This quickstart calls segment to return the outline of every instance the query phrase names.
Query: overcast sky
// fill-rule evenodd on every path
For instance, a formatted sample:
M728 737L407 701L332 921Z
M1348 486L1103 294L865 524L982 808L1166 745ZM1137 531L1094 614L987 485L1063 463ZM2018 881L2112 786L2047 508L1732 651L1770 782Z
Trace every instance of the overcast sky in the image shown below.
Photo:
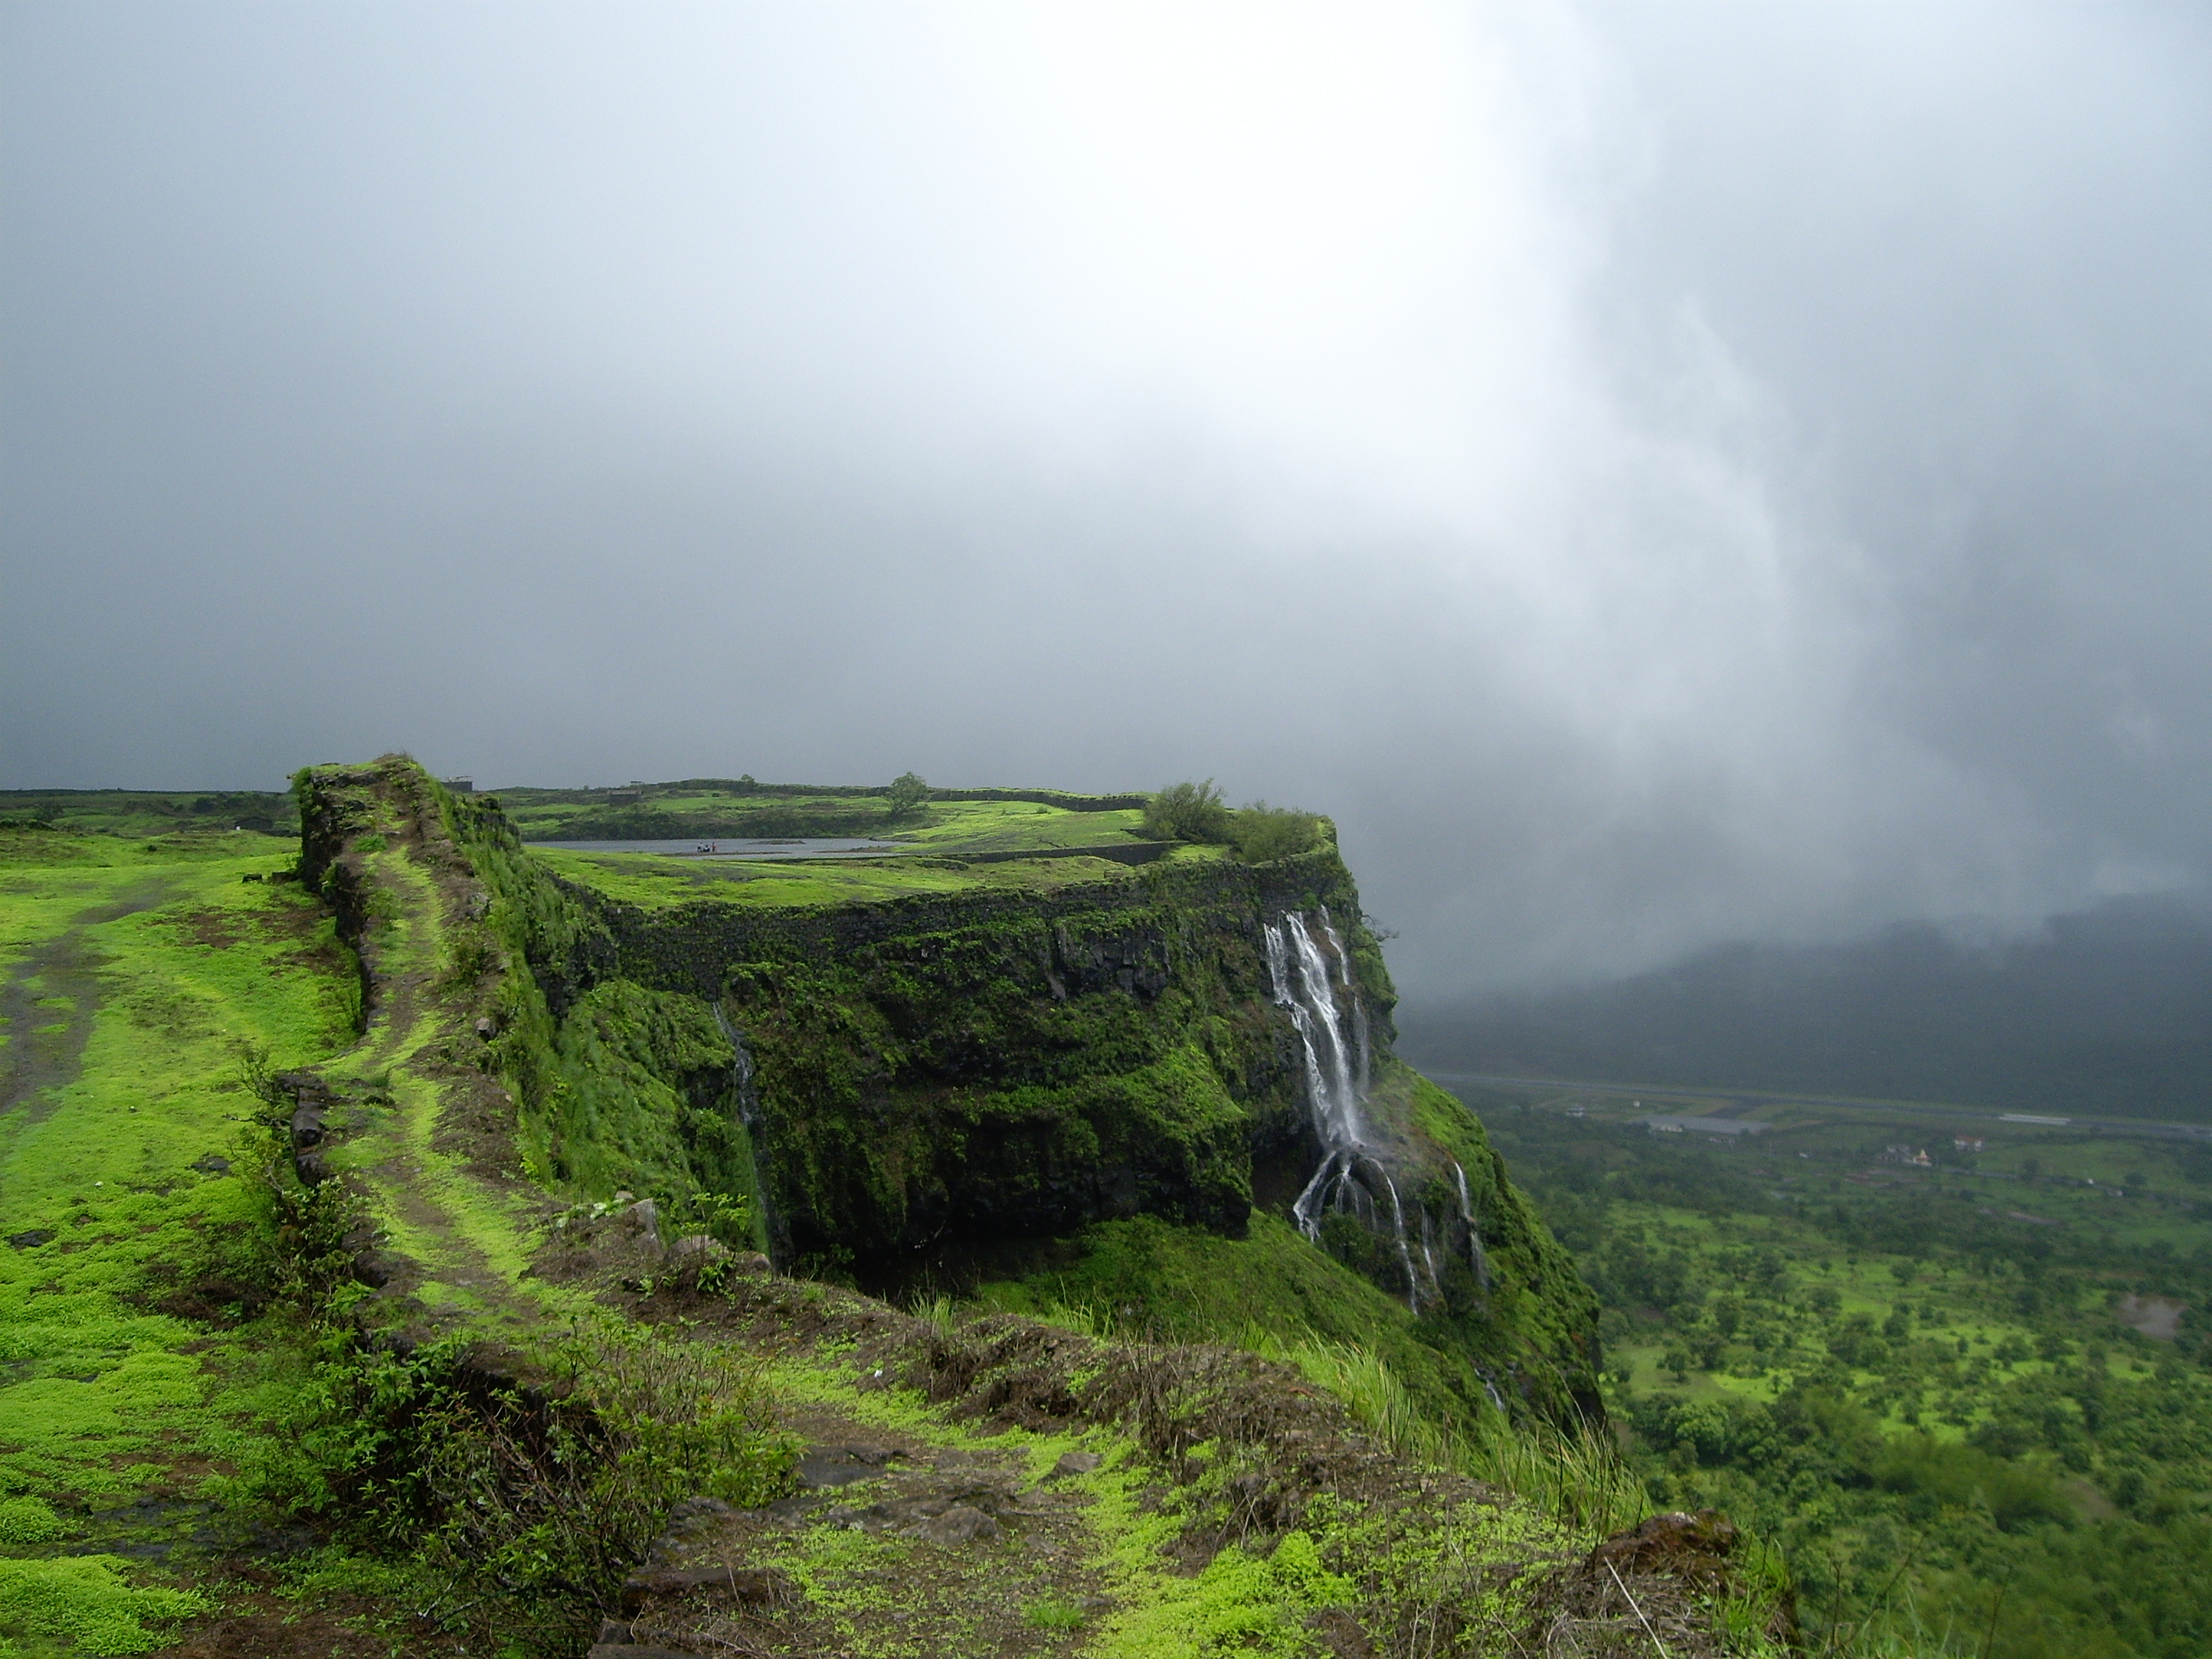
M1717 939L1838 937L1907 916L2033 922L2113 893L2202 890L2212 842L2212 10L2173 5L1158 6L12 3L1 15L0 785L275 787L295 765L401 749L490 785L709 775L1146 788L1188 775L1331 812L1412 996L1632 970Z

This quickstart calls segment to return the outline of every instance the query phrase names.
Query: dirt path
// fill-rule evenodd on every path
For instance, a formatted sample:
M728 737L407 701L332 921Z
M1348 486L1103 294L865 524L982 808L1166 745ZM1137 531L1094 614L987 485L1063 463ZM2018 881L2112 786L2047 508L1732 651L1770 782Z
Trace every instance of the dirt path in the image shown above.
M634 1577L627 1623L603 1632L602 1639L681 1650L820 1659L859 1653L887 1659L932 1659L951 1653L1033 1659L1076 1652L1114 1607L1081 1479L1099 1460L1079 1453L1060 1455L1019 1432L981 1438L939 1425L907 1421L890 1426L820 1400L787 1405L778 1417L808 1443L795 1493L761 1510L735 1511L706 1499L683 1506L670 1533Z

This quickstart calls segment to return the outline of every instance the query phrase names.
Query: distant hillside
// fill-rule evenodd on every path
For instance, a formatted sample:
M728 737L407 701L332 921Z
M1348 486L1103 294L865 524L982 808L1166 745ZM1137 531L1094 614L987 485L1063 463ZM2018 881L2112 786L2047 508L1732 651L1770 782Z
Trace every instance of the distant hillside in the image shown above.
M2212 915L2166 902L2133 901L2054 920L2039 939L1989 949L1962 947L1930 926L1900 927L1854 944L1806 947L1738 945L1711 951L1667 969L1606 984L1454 1006L1401 1006L1401 1050L1425 1069L1947 1101L2010 1108L2212 1121Z

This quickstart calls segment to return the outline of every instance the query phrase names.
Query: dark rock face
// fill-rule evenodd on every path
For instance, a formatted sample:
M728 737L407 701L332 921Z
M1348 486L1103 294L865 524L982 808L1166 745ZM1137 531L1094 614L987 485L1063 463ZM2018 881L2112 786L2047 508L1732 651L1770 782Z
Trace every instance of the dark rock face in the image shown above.
M1038 894L993 890L808 908L764 909L709 899L651 910L555 878L525 853L494 799L451 802L450 817L514 957L528 963L527 990L476 1041L531 1111L552 1122L551 1064L532 1082L531 1055L589 1048L634 1068L593 1082L596 1117L561 1130L605 1137L603 1164L683 1133L700 1188L748 1194L776 1266L889 1293L1031 1271L1020 1262L1097 1223L1149 1218L1232 1238L1245 1237L1255 1206L1285 1215L1322 1165L1306 1042L1284 995L1283 935L1319 942L1348 1044L1356 1037L1376 1203L1318 1218L1320 1247L1413 1309L1430 1344L1468 1359L1470 1408L1597 1418L1595 1307L1569 1260L1514 1190L1472 1114L1391 1059L1393 990L1350 874L1332 847L1267 864L1163 859L1115 878ZM712 1173L697 1152L714 1124L730 1153Z
M858 1267L936 1243L1066 1232L1097 1219L1143 1214L1240 1235L1251 1206L1253 1152L1300 1144L1305 1114L1299 1050L1286 1016L1272 1004L1261 929L1272 915L1324 905L1356 917L1358 896L1340 861L1329 851L1269 866L1158 865L1134 879L1073 889L1044 899L1022 895L921 898L824 911L763 912L710 902L652 913L569 889L611 940L618 972L650 987L715 999L748 1052L757 1146L791 1258ZM1391 993L1371 942L1361 965L1364 1002L1385 1034Z

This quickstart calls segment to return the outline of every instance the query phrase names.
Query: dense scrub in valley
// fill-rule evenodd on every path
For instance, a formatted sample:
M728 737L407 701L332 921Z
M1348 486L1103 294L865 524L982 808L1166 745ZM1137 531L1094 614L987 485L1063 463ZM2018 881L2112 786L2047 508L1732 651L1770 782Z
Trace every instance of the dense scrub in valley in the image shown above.
M2087 1127L1917 1126L1898 1108L1864 1125L1835 1114L1733 1140L1652 1133L1605 1099L1476 1095L1495 1139L1605 1304L1608 1396L1642 1477L1662 1503L1719 1505L1783 1543L1799 1577L1808 1624L1874 1618L1995 1656L2179 1659L2212 1648L2212 1150L2100 1136Z

